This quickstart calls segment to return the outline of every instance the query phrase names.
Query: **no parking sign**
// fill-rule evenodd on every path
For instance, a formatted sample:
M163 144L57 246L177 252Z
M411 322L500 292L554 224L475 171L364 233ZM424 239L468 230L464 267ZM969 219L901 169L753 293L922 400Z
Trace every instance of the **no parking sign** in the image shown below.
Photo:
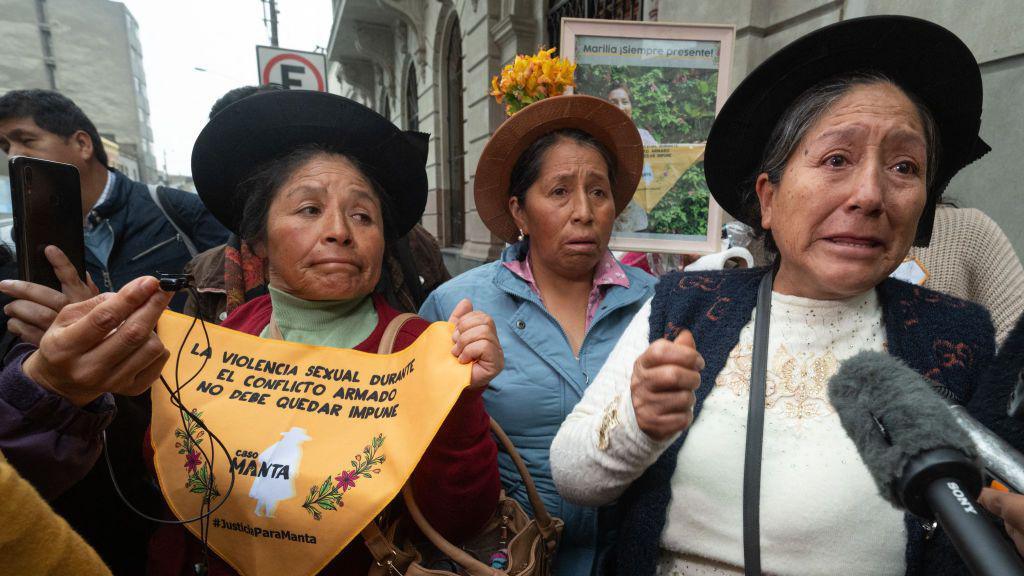
M260 84L279 84L288 89L312 90L326 92L327 88L326 61L325 55L320 53L300 51L266 46L257 46L257 55Z

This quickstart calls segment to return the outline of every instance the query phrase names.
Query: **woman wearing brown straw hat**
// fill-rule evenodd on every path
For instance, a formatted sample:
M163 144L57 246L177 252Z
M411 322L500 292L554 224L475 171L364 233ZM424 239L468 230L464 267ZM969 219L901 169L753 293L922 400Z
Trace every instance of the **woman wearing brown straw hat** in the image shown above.
M560 499L553 485L548 460L548 449L555 432L600 369L625 325L652 293L654 279L638 269L620 265L607 249L615 216L630 202L642 168L642 149L639 134L628 116L606 101L586 96L556 96L532 103L506 120L486 145L476 171L475 196L478 213L495 236L509 243L500 260L471 270L436 289L419 312L429 320L445 319L463 296L472 295L475 308L493 316L506 358L505 370L492 381L483 398L489 414L504 428L527 464L549 511L566 521L554 572L561 574L588 574L611 534L606 525L598 526L608 511L596 508L575 506ZM499 453L499 467L507 494L526 504L525 492L507 454Z
M910 17L884 16L848 20L814 31L771 56L741 83L716 118L706 148L705 171L714 199L736 218L765 233L775 266L748 270L669 274L661 278L655 295L625 331L604 367L552 443L551 460L556 485L567 500L593 506L617 500L622 516L614 563L621 575L788 574L961 574L967 572L945 533L893 508L882 496L828 396L826 385L843 362L863 350L890 354L944 388L977 419L1018 448L1024 445L1024 427L1005 416L1012 382L984 382L978 375L994 354L994 329L982 307L889 278L913 244L928 244L936 201L952 176L989 150L979 137L982 94L980 71L969 49L952 32L932 23Z

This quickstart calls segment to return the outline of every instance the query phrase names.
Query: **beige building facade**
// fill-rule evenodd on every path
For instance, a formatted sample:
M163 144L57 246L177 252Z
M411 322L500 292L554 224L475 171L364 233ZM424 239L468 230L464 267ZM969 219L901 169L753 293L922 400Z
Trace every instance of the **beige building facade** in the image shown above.
M3 39L3 56L0 60L0 94L15 89L44 89L57 90L72 99L91 119L101 134L118 145L120 153L135 159L137 164L136 177L146 182L155 182L157 177L156 160L152 150L153 135L150 124L150 112L138 25L131 13L123 3L106 0L0 0L0 35ZM0 173L7 174L5 164Z
M422 224L439 239L452 273L495 258L501 248L476 215L472 191L476 163L489 136L503 120L503 113L488 95L490 78L517 53L533 51L546 40L543 24L547 2L479 0L435 1L407 0L335 0L334 9L335 21L328 50L329 70L335 80L332 89L372 107L403 128L431 134L428 165L429 197Z
M946 195L960 205L978 207L997 220L1020 253L1024 253L1024 163L1016 159L1024 148L1024 114L1018 108L1024 97L1024 3L1017 0L989 0L974 3L953 0L586 0L334 0L334 21L328 52L332 90L368 105L404 128L431 133L428 169L430 193L422 224L439 238L453 274L497 257L502 247L478 219L472 194L476 165L487 139L505 118L501 107L488 95L490 79L518 53L534 53L539 47L557 45L560 16L675 22L730 24L736 27L736 48L732 64L734 85L774 51L807 32L844 19L875 14L907 14L931 20L948 27L964 39L980 63L985 85L985 109L981 133L994 151L955 177Z
M1019 257L1024 256L1024 163L1020 160L1024 148L1024 3L1019 0L762 0L659 0L655 7L659 21L700 22L733 24L736 28L736 47L733 65L735 85L754 67L781 47L810 31L844 19L883 14L908 15L936 22L957 34L971 50L980 66L984 88L984 101L981 136L994 149L982 159L961 171L950 183L944 197L959 206L978 208L995 220L1010 239Z

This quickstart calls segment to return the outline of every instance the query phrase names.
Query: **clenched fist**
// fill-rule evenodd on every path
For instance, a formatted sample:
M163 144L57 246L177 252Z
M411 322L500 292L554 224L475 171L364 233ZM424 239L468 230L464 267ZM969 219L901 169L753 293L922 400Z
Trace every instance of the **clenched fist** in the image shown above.
M694 393L701 383L700 372L704 367L704 360L698 352L691 333L684 330L672 341L660 339L652 343L636 360L630 385L633 405L638 425L643 432L656 441L662 441L688 428L692 422L695 399Z

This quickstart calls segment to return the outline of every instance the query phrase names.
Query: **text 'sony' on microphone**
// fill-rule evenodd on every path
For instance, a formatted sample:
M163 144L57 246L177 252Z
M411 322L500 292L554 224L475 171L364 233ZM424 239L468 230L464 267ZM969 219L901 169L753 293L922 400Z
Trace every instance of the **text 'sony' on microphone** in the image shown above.
M970 440L953 419L945 403L919 374L892 356L876 352L862 352L844 362L828 384L829 397L845 430L855 444L862 459L872 475L883 497L895 506L925 519L936 520L948 534L955 548L974 575L1003 575L1024 574L1024 564L993 524L980 514L976 499L981 490L982 476L976 461L976 452Z

